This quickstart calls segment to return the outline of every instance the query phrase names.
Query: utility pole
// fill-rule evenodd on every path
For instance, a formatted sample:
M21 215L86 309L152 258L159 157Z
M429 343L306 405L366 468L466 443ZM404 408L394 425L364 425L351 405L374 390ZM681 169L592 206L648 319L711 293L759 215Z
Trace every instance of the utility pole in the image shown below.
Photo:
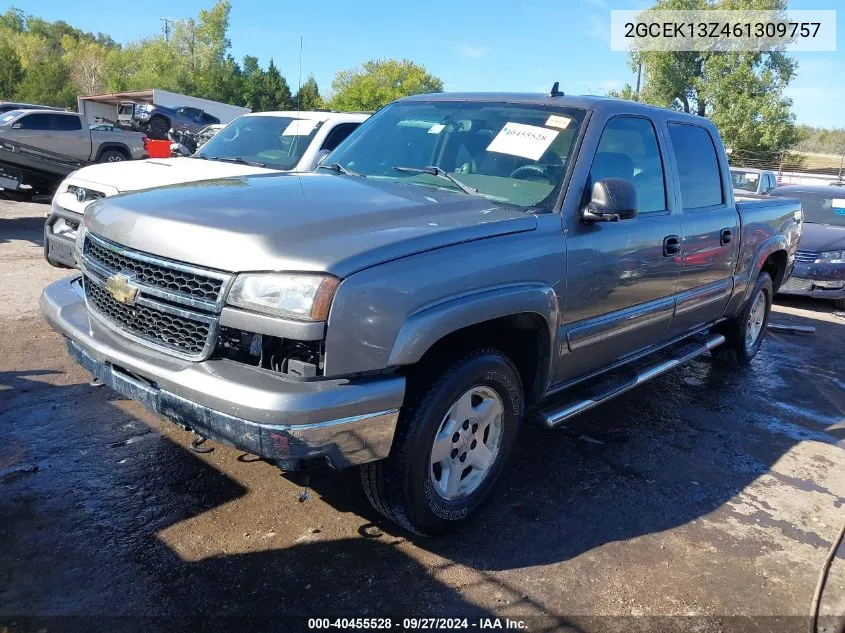
M162 31L164 35L166 43L170 41L170 36L172 29L172 24L176 21L170 18L162 17L160 20L162 24Z
M641 84L642 64L641 61L638 65L637 75L636 88L636 95L638 99L639 97L640 92Z

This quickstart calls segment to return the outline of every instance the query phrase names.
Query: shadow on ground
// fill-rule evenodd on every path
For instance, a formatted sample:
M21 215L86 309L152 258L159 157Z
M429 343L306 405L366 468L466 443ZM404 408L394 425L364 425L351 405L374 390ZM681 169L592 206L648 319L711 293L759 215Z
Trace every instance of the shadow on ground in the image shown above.
M0 244L14 240L28 241L37 246L43 246L44 237L43 233L46 216L41 216L14 217L10 218L0 216Z
M163 628L211 614L240 619L261 616L264 629L287 631L303 629L302 615L490 615L434 575L438 570L423 566L402 550L406 536L385 522L367 505L354 471L291 476L338 511L362 518L358 537L298 542L286 548L220 555L196 561L184 559L160 539L161 531L228 504L238 504L248 491L242 484L118 407L115 393L81 384L54 386L48 370L0 374L0 465L0 625L16 614L146 614L166 617ZM768 469L797 442L807 438L845 447L845 391L840 378L845 372L840 346L815 344L812 359L802 339L773 335L751 369L725 368L705 358L578 418L564 433L526 429L499 491L479 520L454 538L439 540L414 539L415 544L445 560L443 568L458 564L476 571L479 579L513 597L508 606L543 614L544 608L494 573L566 561L605 544L665 530L689 523L724 504ZM841 342L845 324L818 322L817 337ZM798 534L797 538L829 546L815 534ZM87 618L82 623L88 631L98 624ZM278 513L297 512L296 507L278 507ZM200 542L209 536L201 530L192 536ZM555 617L549 631L566 623ZM144 631L157 628L145 620ZM132 621L118 628L131 631Z

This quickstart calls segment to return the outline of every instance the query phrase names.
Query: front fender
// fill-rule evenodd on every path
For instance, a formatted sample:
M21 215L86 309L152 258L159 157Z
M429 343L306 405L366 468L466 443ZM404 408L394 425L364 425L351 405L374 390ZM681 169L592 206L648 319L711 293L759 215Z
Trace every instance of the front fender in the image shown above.
M526 284L491 288L452 298L421 310L410 316L400 329L389 356L388 364L392 367L416 363L440 339L461 329L498 318L527 313L539 315L545 322L551 344L551 349L555 349L559 319L557 298L552 288L537 284ZM553 358L554 354L547 354L545 358Z

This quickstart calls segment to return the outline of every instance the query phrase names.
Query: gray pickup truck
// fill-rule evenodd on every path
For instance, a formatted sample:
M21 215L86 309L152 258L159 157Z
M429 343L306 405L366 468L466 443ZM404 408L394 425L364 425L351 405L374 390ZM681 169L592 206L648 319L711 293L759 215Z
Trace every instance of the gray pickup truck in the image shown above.
M66 338L70 355L105 384L199 434L271 460L287 471L315 459L341 469L359 464L363 485L375 508L413 533L438 534L463 523L479 508L499 478L524 420L551 427L711 349L744 365L757 354L764 336L773 294L790 274L801 230L800 203L782 198L735 203L726 154L714 125L706 119L624 101L589 97L499 94L441 94L405 98L380 110L328 156L317 173L230 178L154 189L97 201L87 209L75 246L82 273L47 286L40 302L45 317Z
M145 142L146 136L139 132L117 131L102 131L91 128L84 117L77 113L44 109L28 109L26 110L13 110L0 115L0 141L7 140L19 143L83 161L102 162L118 162L126 160L144 158L148 156Z

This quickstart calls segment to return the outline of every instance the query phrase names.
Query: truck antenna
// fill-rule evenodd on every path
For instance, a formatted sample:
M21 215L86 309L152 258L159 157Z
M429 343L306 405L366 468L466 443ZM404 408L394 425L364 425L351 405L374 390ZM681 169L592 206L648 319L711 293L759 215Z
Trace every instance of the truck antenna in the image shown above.
M298 89L297 92L297 108L298 114L301 109L301 98L302 76L302 63L303 41L303 37L304 36L300 35L299 65Z
M557 97L564 96L564 92L560 91L559 88L559 83L557 80L553 85L551 90L549 94L549 97Z

